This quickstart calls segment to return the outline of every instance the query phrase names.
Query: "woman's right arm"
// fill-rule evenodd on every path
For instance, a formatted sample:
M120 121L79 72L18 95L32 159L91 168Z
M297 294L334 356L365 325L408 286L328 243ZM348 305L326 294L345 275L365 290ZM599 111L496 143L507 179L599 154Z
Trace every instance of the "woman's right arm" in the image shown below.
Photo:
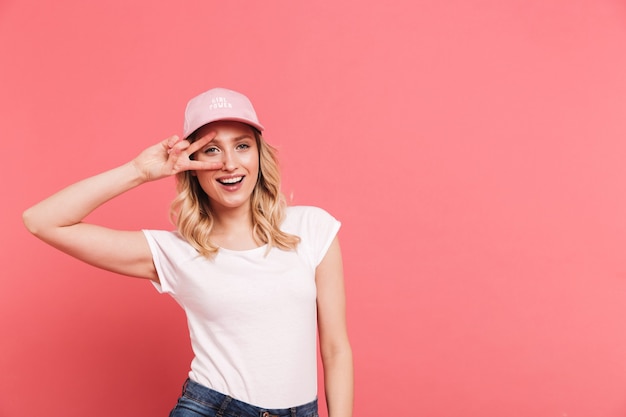
M76 258L103 269L126 275L158 281L150 250L145 237L141 231L121 231L83 222L86 216L105 202L143 183L172 175L186 170L219 169L221 164L203 162L191 160L189 156L209 141L209 137L191 144L185 140L180 140L175 135L161 142L148 148L132 161L113 169L75 183L26 210L22 217L28 230L43 241Z

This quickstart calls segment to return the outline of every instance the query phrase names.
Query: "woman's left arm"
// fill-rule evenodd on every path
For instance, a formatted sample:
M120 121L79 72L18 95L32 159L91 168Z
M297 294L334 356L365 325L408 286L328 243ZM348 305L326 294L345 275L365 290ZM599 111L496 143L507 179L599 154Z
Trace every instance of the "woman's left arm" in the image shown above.
M341 251L338 239L336 236L328 251L316 270L318 322L321 355L324 369L324 375L325 391L329 417L351 417L353 408L354 385L353 378L353 363L352 352L347 331L346 319L345 294Z

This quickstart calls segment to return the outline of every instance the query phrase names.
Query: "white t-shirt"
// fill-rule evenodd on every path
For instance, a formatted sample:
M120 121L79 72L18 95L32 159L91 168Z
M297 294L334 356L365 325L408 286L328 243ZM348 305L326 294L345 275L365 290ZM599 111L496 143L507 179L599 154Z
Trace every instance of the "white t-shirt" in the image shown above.
M235 251L221 248L213 260L202 257L178 232L143 230L150 247L160 282L156 287L159 292L170 294L182 307L186 313L194 355L189 376L194 381L239 400L264 408L288 408L313 401L317 395L316 301L315 269L322 260L340 227L340 223L325 211L315 207L296 206L287 208L286 217L281 229L302 238L296 251L286 251L274 248L266 255L266 246L244 251Z

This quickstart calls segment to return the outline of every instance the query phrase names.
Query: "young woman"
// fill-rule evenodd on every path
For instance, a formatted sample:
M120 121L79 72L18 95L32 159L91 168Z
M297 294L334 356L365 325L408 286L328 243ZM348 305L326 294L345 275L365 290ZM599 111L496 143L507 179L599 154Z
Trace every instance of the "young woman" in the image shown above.
M274 149L261 136L263 129L248 98L232 90L216 88L195 97L187 104L183 139L173 136L147 149L126 164L69 186L25 211L24 221L28 229L37 237L72 256L100 268L126 275L151 280L158 291L172 295L186 312L194 356L183 392L170 417L203 416L275 416L308 417L317 415L316 339L318 333L325 378L326 397L330 417L352 416L353 395L352 355L346 328L342 260L337 235L340 223L323 210L315 207L286 207L280 191L280 177ZM107 201L141 184L176 174L178 194L171 207L177 231L120 231L82 222L88 214Z

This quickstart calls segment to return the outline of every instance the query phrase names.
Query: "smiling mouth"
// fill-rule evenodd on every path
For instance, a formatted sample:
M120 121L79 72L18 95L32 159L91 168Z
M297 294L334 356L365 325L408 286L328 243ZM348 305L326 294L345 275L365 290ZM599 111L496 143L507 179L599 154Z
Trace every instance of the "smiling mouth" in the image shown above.
M228 178L220 179L216 180L220 183L224 185L232 185L240 183L243 179L244 178L243 176L239 176L239 177Z

